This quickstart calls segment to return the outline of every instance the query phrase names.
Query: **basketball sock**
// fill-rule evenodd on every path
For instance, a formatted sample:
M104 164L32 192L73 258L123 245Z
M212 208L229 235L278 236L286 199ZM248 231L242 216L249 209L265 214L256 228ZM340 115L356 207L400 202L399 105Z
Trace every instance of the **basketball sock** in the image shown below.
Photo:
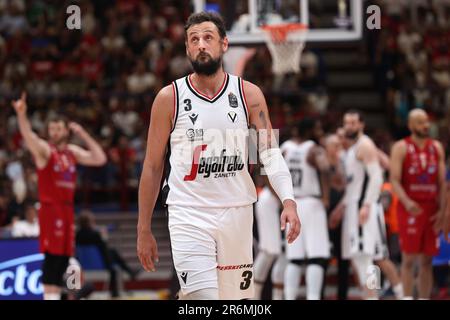
M269 272L274 260L275 260L276 256L268 253L262 250L261 250L256 257L254 264L254 274L255 294L254 299L259 300L261 299L261 295L264 283L267 278Z
M61 294L59 293L44 293L44 300L61 300Z
M393 287L393 291L397 300L402 300L404 298L404 294L403 287L402 283L400 283Z
M286 268L284 280L284 292L285 300L296 300L298 291L298 289L301 277L301 267L293 263L288 263L287 267Z
M307 300L320 300L322 286L324 273L324 269L320 265L314 264L309 264L306 269L306 282Z
M360 285L365 287L366 286L367 274L368 269L372 263L372 258L368 255L358 255L352 259L353 264L356 270L360 284Z
M365 254L361 254L363 255L358 255L352 259L355 268L358 275L359 281L362 288L364 288L364 299L377 299L377 292L371 288L369 289L367 281L368 277L367 271L368 272L371 265L373 265L373 261L372 256Z

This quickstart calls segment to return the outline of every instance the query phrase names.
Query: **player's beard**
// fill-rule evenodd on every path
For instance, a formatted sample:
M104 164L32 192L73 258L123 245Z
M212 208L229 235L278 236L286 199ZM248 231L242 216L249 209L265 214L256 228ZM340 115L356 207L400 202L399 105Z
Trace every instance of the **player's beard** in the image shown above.
M67 144L68 140L68 137L66 136L61 136L63 137L55 138L51 138L50 141L53 145L57 146L61 146L62 145Z
M425 139L429 137L429 130L424 131L426 130L420 131L422 130L413 129L413 134L420 138L421 139Z
M214 59L207 53L203 53L203 52L199 54L195 60L190 59L190 61L195 72L200 75L210 76L216 73L219 68L221 67L222 63L222 56L216 59ZM203 62L201 62L200 58L204 57L205 56L206 56L210 58Z
M346 131L345 133L345 137L348 139L352 140L356 140L356 139L358 136L360 132L358 131L360 130L355 130L357 131Z

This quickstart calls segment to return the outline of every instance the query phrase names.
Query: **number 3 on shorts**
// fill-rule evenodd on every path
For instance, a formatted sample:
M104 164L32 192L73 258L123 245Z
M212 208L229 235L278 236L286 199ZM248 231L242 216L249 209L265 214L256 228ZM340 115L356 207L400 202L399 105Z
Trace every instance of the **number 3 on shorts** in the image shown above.
M252 271L244 271L242 274L243 279L244 281L240 283L240 288L241 290L245 290L248 289L251 283L252 273Z

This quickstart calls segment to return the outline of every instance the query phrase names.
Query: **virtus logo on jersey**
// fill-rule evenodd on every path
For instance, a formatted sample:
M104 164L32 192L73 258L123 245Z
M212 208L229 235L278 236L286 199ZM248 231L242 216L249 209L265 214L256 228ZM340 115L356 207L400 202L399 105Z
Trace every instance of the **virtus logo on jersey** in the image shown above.
M201 157L201 152L207 150L207 144L197 146L194 150L193 157L190 173L184 177L184 181L192 181L196 179L198 174L203 175L204 178L209 178L212 173L214 178L228 177L232 177L236 175L236 171L241 171L244 167L244 163L240 154L236 155L226 155L226 149L223 149L220 154L220 156Z

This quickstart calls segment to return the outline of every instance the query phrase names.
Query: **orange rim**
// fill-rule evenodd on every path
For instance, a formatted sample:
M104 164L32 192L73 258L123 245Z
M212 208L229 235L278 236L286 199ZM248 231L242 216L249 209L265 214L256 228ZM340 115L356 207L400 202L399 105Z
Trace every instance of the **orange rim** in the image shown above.
M290 32L299 31L301 30L306 31L308 27L304 24L298 23L287 23L287 24L265 25L262 26L261 29L271 34L272 41L277 42L283 42L285 41L287 36Z

